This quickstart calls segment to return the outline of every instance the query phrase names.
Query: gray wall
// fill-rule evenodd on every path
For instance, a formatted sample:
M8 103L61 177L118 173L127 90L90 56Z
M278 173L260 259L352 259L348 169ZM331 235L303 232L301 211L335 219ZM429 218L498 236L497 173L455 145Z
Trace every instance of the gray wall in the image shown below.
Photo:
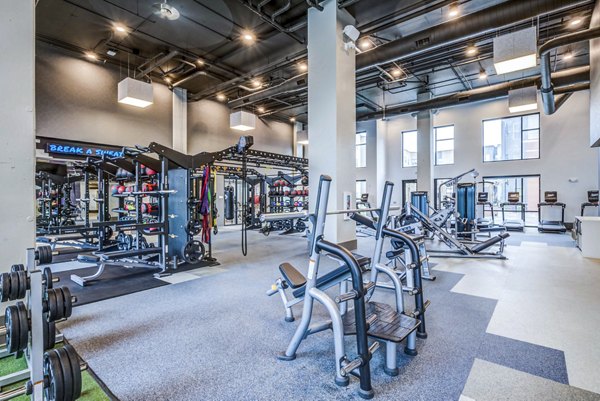
M377 123L375 119L370 121L360 122L356 122L356 132L367 132L366 159L366 167L362 168L356 168L356 180L366 180L367 193L369 193L369 200L374 208L378 201L377 184Z
M90 61L55 48L43 43L37 42L36 51L36 135L58 138L93 142L116 145L148 145L152 140L168 146L172 146L172 93L165 85L154 84L154 104L144 109L117 103L117 83L128 75L126 65L120 72L118 67Z
M218 102L205 100L188 104L188 153L193 154L205 151L217 151L236 144L240 136L251 134L254 138L254 149L292 155L292 125L287 123L256 120L256 129L245 132L229 129L229 121L230 109Z
M583 91L574 94L555 115L549 116L544 115L540 108L540 148L541 158L534 160L482 163L482 120L510 116L505 98L486 102L443 109L434 118L433 125L438 126L454 124L455 128L455 164L434 167L434 177L443 178L455 176L472 168L476 168L480 173L480 177L487 176L541 174L541 191L552 190L558 191L559 201L567 203L566 222L572 222L575 215L579 214L580 204L586 200L588 190L598 187L598 155L596 150L589 147L589 91ZM416 168L402 168L401 151L401 132L416 129L416 120L407 114L387 121L386 178L395 183L394 202L401 203L401 180L416 178ZM572 178L576 178L577 182L568 182Z

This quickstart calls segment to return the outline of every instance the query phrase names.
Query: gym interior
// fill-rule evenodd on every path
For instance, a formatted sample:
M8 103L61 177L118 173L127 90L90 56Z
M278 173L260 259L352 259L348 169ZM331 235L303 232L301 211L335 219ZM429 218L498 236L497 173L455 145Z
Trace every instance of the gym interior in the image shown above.
M600 296L599 152L600 142L600 0L3 0L0 18L0 141L0 219L0 400L211 400L600 400Z

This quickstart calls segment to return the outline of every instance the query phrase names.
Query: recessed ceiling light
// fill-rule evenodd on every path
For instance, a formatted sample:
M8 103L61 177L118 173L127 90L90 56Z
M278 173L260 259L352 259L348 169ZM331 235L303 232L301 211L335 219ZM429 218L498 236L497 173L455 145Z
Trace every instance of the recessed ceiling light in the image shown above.
M486 79L488 76L485 70L486 69L480 69L479 75L479 79Z
M115 25L114 29L118 32L123 33L127 32L127 30L124 26L119 24L120 25Z
M250 44L254 43L256 39L255 35L251 32L250 31L246 31L242 33L241 38L242 40L248 44Z
M366 38L362 40L361 40L359 44L360 49L365 50L366 50L372 47L372 43L370 39Z
M308 67L306 63L302 62L298 64L298 69L303 72L307 71Z
M471 45L466 48L466 54L470 56L476 55L478 52L478 50L476 46Z
M197 63L199 66L203 66L205 64L203 60L201 59L199 59L198 58Z
M572 26L577 26L581 24L582 23L582 19L580 18L575 18L571 20L569 24Z
M260 105L257 109L257 110L259 113L263 113L265 112L265 108L261 106Z
M459 9L457 4L455 3L454 3L450 5L448 11L448 16L451 17L456 17L458 14L459 16Z
M296 118L294 117L290 117L289 121L291 122L295 122L296 120Z
M164 77L164 81L168 83L172 83L170 82L172 81L170 77Z
M89 51L85 53L85 55L88 59L96 61L98 58L96 54L93 52Z
M251 83L254 88L259 88L262 84L260 80L258 79L253 79Z
M565 52L563 56L563 60L568 60L573 58L573 54L572 51L568 50L570 51Z
M400 77L402 74L402 70L399 68L395 68L391 70L391 75L396 78Z
M218 94L217 94L216 98L218 98L216 99L220 101L224 101L226 100L226 96L224 94L220 93Z

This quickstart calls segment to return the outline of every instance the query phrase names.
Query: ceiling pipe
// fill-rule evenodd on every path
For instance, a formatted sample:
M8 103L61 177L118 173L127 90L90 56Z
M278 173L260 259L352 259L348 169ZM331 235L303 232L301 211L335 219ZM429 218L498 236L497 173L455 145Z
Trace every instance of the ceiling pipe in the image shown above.
M306 0L306 2L309 6L310 7L314 7L320 11L323 11L324 7L320 5L318 0Z
M274 21L280 15L284 13L290 9L291 5L291 0L288 0L282 7L274 11L271 16L271 20Z
M558 37L548 41L539 48L538 52L541 62L541 90L542 102L545 114L550 115L555 113L558 108L558 101L554 96L554 89L551 74L551 68L550 53L555 49L559 47L593 39L600 37L600 26L582 31ZM563 100L561 104L565 102Z
M405 114L453 106L508 96L508 91L541 84L541 77L537 75L531 77L484 87L437 97L426 101L399 105L386 108L385 110L373 113L368 113L357 116L357 120L361 121L384 118L388 116ZM551 75L557 85L563 87L560 91L557 88L556 93L563 93L572 92L576 90L584 90L586 86L576 84L586 83L590 78L590 68L588 66L564 70Z
M251 11L255 14L264 22L268 23L273 27L280 32L285 34L296 41L301 44L305 44L305 40L297 36L294 32L303 27L307 25L307 21L304 20L295 25L291 27L287 28L283 26L271 19L272 18L262 11L258 10L254 7L250 1L246 0L238 0L238 2L246 8Z
M137 73L135 74L135 78L138 79L145 76L155 69L163 65L181 53L177 50L173 50L166 55L158 59L142 69Z
M176 87L188 81L196 78L200 76L204 76L209 75L204 71L197 71L193 73L185 77L184 77L177 81L173 82L172 87Z
M279 95L305 89L307 86L307 73L303 73L286 80L279 84L268 88L236 99L229 102L228 105L231 108L241 107L242 106L260 101L275 95Z
M381 64L390 63L404 57L415 56L425 51L444 46L482 34L496 30L504 26L583 3L589 4L589 0L510 0L505 2L459 18L446 22L429 29L387 43L377 47L373 50L361 53L356 58L356 71L363 71Z

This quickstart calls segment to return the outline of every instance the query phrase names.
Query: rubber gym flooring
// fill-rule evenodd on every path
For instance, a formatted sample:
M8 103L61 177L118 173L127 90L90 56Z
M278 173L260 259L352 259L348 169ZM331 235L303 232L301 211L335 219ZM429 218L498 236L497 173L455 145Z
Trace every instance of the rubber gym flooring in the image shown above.
M69 320L60 326L65 336L108 388L121 400L355 400L358 383L354 379L346 389L334 385L333 347L330 332L323 332L305 339L295 361L287 362L276 360L276 354L285 349L298 322L286 323L279 296L267 297L265 292L278 276L278 265L286 260L305 272L307 263L305 238L249 233L250 244L248 257L241 256L239 232L222 232L215 240L215 254L221 265L176 274L166 279L174 284L78 307ZM383 346L372 360L373 385L379 400L600 400L600 349L593 344L600 326L600 303L595 285L600 279L600 263L582 258L578 250L562 243L573 243L568 235L548 236L529 232L514 235L506 251L508 261L492 260L435 259L436 282L425 282L425 296L432 301L426 317L429 339L418 341L419 356L413 357L399 356L400 376L390 378L383 373ZM371 238L359 238L359 252L370 255L373 243ZM393 297L388 290L377 289L376 299L391 302ZM317 305L313 322L325 316L324 310ZM352 337L346 340L348 355L354 352ZM324 258L323 273L333 267L334 263ZM296 306L293 311L299 316L302 308Z

